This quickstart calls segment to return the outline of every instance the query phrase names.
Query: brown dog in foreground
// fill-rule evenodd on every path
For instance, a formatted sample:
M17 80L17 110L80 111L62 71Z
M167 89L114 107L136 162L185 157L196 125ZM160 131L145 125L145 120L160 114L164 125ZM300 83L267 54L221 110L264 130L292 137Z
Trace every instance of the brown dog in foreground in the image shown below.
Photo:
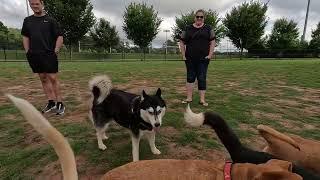
M219 163L201 160L175 160L170 159L166 160L152 160L133 162L114 169L105 174L102 179L107 180L117 180L121 179L140 180L190 180L194 179L201 180L227 180L231 179L242 180L301 180L302 177L292 172L292 164L289 162L278 160L271 160L266 163L257 165L245 163L237 163L232 165L232 168L224 165L224 161ZM58 155L62 170L64 180L77 180L78 176L74 154L68 142L61 133L50 124L42 115L39 111L27 101L8 95L8 96L15 105L21 112L26 119L53 147Z
M303 167L312 171L317 174L320 174L320 142L313 140L305 139L299 136L290 134L291 135L286 135L275 130L270 127L263 125L258 125L257 128L261 136L267 141L267 145L264 149L264 151L284 160L291 161L289 162L294 162L299 165Z
M257 165L246 163L237 163L232 165L231 173L227 174L224 174L224 162L214 162L202 160L182 160L165 159L161 160L148 160L130 163L112 170L105 174L102 180L116 180L120 179L141 180L225 180L229 179L240 180L294 180L303 179L300 176L291 172L292 164L288 162L279 160L271 160L264 164Z

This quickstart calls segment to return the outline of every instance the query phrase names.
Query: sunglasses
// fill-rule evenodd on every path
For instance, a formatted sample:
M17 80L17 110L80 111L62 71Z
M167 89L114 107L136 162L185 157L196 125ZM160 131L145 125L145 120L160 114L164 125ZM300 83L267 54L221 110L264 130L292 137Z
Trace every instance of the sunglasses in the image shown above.
M205 17L203 16L196 16L197 19L203 19Z

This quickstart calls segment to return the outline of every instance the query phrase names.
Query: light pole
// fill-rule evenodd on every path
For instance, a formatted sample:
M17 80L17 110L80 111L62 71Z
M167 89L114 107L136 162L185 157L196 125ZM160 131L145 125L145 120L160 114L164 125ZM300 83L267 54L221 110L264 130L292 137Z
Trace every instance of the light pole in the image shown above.
M28 17L29 15L29 7L28 0L26 0L27 13Z
M308 0L307 10L306 15L304 29L303 34L301 38L301 42L303 42L305 39L305 37L307 25L309 12L310 0Z
M165 49L165 61L167 58L167 33L171 31L169 30L164 30L162 31L166 33Z
M166 42L165 40L166 53L167 55L167 33L171 32L169 31L171 30L164 30L165 31L162 31L166 33Z

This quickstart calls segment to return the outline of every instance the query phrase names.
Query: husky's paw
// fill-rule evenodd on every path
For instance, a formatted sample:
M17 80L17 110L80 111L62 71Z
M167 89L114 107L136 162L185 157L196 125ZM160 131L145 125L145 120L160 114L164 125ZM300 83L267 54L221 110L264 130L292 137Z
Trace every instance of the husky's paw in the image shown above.
M156 148L152 150L152 153L157 155L161 154L160 150L159 150Z
M106 145L102 144L99 144L99 149L103 150L107 149Z

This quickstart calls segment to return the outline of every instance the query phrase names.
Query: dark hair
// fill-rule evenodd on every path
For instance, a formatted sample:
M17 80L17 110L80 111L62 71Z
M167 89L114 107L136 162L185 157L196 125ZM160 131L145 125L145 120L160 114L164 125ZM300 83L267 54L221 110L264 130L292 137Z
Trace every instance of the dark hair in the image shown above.
M41 4L44 4L44 0L39 0ZM30 3L30 0L29 1Z
M205 11L202 9L200 9L196 11L195 14L195 15L199 13L203 13L204 17L205 15Z

